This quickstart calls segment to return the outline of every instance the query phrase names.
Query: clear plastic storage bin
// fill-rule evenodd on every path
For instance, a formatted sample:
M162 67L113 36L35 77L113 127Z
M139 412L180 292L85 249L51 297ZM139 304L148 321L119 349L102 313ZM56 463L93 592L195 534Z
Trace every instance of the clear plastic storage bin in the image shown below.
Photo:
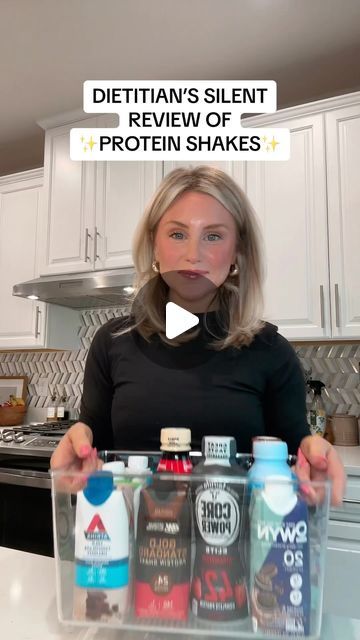
M319 637L321 628L323 586L329 504L329 482L300 484L296 481L271 480L262 486L251 486L247 477L249 456L238 456L239 476L143 474L101 472L88 477L81 473L52 471L52 488L58 612L60 621L67 624L159 633L236 638ZM102 455L104 461L127 460L126 453L106 452ZM149 468L156 469L158 456L149 456ZM101 503L108 488L110 498Z

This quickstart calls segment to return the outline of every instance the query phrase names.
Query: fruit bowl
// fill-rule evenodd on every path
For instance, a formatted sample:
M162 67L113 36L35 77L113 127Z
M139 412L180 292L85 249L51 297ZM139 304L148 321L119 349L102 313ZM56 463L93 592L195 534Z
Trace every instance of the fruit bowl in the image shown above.
M0 406L0 426L15 426L19 425L23 423L26 412L26 406L19 405L15 406Z

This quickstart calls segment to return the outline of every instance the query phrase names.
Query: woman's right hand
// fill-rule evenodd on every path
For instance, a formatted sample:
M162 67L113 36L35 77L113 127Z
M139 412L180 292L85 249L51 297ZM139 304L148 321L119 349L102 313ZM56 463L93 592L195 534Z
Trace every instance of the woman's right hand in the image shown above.
M81 490L86 484L88 475L101 467L101 463L97 456L97 450L92 447L93 435L91 429L84 423L78 422L70 427L60 441L57 447L51 457L50 465L52 470L59 470L64 471L64 475L60 475L56 477L56 486L58 490L69 492L75 492ZM73 477L70 472L74 472ZM69 475L65 475L68 471Z

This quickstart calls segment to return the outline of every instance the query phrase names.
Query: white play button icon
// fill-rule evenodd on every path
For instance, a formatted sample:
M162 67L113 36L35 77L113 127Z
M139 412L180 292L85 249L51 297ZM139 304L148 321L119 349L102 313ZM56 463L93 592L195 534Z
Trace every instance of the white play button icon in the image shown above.
M199 323L199 318L195 315L191 313L174 303L168 302L166 305L166 336L168 339L172 339L195 326Z

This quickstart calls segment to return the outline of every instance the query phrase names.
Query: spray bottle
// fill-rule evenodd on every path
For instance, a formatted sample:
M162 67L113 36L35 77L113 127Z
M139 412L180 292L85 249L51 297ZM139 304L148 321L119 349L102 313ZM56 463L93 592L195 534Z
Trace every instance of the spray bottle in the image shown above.
M325 431L326 425L326 413L325 406L323 400L321 396L321 390L326 386L323 382L319 380L309 380L308 383L309 387L312 389L314 393L308 416L308 420L310 428L310 430L313 435L317 434L323 436Z

